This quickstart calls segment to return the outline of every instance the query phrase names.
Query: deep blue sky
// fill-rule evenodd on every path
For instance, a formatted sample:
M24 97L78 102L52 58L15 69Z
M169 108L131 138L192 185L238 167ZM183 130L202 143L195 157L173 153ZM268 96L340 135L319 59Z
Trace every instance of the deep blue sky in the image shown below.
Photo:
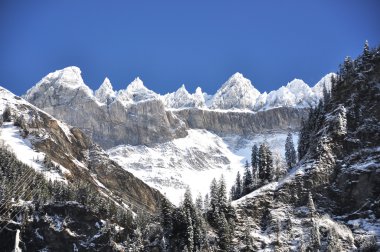
M190 92L200 85L207 93L214 93L229 76L238 71L248 77L261 92L276 89L296 77L303 79L310 84L316 83L324 74L336 70L347 54L355 57L361 52L364 41L368 39L371 46L380 44L380 1L333 0L241 1L100 1L88 0L42 1L0 0L0 84L18 94L22 94L49 72L72 65L80 66L85 82L95 90L108 75L115 89L122 89L137 76L141 77L148 88L160 93L174 91L184 82Z

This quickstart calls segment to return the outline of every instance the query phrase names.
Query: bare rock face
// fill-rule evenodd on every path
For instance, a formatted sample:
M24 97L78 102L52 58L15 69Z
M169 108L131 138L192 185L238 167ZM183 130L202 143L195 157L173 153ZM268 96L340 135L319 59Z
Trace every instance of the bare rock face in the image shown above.
M260 133L265 133L279 131L286 131L290 129L295 130L299 130L301 119L306 117L308 113L308 109L303 109L289 108L283 107L285 108L277 108L265 111L256 112L219 111L196 109L188 109L178 110L174 112L182 121L184 121L189 128L198 129L205 129L213 132L217 134L235 134L245 136Z
M81 77L79 68L73 67L69 67L50 74L45 77L34 87L28 91L25 97L29 102L69 124L80 128L89 136L103 147L107 148L122 144L130 144L134 145L145 144L169 141L175 138L186 136L186 129L184 124L176 118L174 114L166 112L163 104L160 99L152 99L152 94L145 99L141 96L138 102L133 102L127 99L133 99L137 96L134 89L136 80L126 89L121 92L120 99L116 99L110 100L106 103L102 103L97 100L90 89L85 85ZM137 91L146 89L140 81Z
M161 99L156 94L144 87L141 80L137 79L130 84L126 90L122 90L115 94L109 81L104 84L96 92L96 97L84 83L81 77L79 68L69 67L50 74L45 77L34 87L28 91L25 97L29 102L69 124L80 128L97 143L104 148L110 148L121 144L140 145L147 145L165 142L178 138L186 137L188 129L205 129L220 134L232 134L245 135L275 131L298 130L301 118L306 116L308 110L300 108L278 108L257 112L225 111L196 108L186 108L178 110L168 110ZM97 97L101 93L107 93L107 99L102 100Z

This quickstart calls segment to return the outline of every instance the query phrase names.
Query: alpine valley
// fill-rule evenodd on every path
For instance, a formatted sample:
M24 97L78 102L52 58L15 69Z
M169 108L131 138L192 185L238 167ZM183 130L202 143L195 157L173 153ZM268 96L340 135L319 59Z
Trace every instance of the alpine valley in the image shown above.
M370 49L366 43L363 52L357 59L346 58L338 73L329 73L311 87L300 79L294 79L277 90L261 93L240 73L235 73L212 95L204 93L200 87L190 94L184 84L175 92L161 95L145 87L139 76L122 90L115 91L107 77L95 92L84 83L79 67L71 66L46 75L20 98L0 86L0 251L47 251L377 251L380 246L380 48Z

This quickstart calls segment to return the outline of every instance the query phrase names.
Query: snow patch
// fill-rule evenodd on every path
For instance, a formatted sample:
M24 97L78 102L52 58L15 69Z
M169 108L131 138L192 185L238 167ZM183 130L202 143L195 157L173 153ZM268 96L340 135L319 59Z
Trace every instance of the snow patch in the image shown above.
M178 205L181 200L187 186L189 186L194 197L200 192L204 197L209 191L209 187L213 178L219 179L222 174L225 178L228 190L233 185L238 171L242 174L244 170L243 166L246 160L250 161L251 149L254 144L258 145L264 141L267 141L273 152L278 154L283 157L284 155L284 147L287 134L283 133L255 135L249 138L245 138L237 136L228 136L222 137L205 130L193 130L188 130L188 134L185 138L175 139L169 142L157 144L150 146L141 145L139 146L123 145L112 148L107 151L110 157L118 163L124 168L151 186L159 190L169 198L173 203ZM298 136L294 135L295 140Z
M14 153L19 161L31 167L36 171L42 173L46 179L53 181L66 181L66 179L56 171L46 171L42 163L43 159L44 161L45 154L37 151L33 149L31 144L28 138L23 138L20 134L19 127L14 126L12 122L5 122L0 128L0 144L10 151Z

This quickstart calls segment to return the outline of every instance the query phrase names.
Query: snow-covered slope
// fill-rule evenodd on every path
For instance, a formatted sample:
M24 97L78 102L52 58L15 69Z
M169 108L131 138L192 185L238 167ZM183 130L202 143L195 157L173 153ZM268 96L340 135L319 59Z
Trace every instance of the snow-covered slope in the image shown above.
M23 136L19 127L15 126L13 122L3 122L0 126L0 147L5 148L14 153L19 160L26 165L30 166L38 172L42 173L46 178L53 181L57 180L67 182L65 176L70 176L70 171L61 165L55 163L59 169L55 170L47 170L44 168L43 161L46 155L42 152L39 152L32 146L31 141L35 140L35 137L31 135L28 137ZM26 106L29 104L24 100L12 94L12 93L0 87L0 118L6 109L17 110L17 107L22 106ZM62 124L59 124L61 131L65 133L67 138L70 139L72 135L66 125ZM25 120L32 120L29 113L22 113L18 114ZM46 135L40 137L48 137L47 133ZM38 108L34 108L42 113Z
M279 134L255 135L248 139L240 136L227 136L222 138L206 130L189 130L187 137L156 145L150 147L143 145L138 146L124 145L113 148L108 150L108 154L125 169L129 171L148 184L164 193L173 203L178 204L187 186L189 186L195 196L200 193L204 196L209 190L210 183L213 178L219 179L222 174L226 180L228 189L232 186L238 171L243 172L243 166L246 160L250 161L250 155L252 146L267 141L276 157L284 158L284 147L286 134L277 133ZM293 139L297 142L297 136Z

